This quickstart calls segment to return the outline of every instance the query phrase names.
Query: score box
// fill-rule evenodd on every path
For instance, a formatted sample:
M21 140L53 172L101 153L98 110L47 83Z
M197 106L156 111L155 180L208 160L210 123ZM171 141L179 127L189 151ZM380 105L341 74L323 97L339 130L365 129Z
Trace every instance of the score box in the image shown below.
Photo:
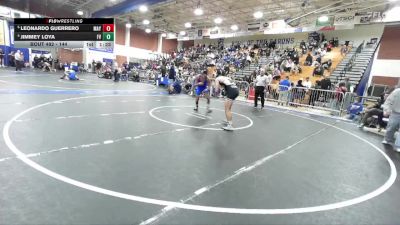
M114 32L114 24L103 24L103 30L101 31L106 32Z
M102 40L105 41L114 41L114 33L112 32L103 32L102 35Z

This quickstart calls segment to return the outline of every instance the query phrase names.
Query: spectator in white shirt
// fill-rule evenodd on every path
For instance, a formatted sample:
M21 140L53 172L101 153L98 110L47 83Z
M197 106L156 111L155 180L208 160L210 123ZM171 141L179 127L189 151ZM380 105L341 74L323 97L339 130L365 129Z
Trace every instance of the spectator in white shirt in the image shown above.
M312 83L309 78L310 77L306 77L306 79L303 83L304 86L308 89L312 87Z
M23 56L21 52L19 51L21 50L17 50L17 51L14 56L15 57L16 71L22 71L21 67L22 69L23 60Z

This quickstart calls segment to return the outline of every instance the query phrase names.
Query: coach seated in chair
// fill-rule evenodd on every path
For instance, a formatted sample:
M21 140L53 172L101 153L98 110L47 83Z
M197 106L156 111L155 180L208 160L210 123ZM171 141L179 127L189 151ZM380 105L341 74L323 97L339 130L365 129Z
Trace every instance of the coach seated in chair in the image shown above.
M378 118L379 131L384 128L386 127L386 123L383 120L384 117L382 105L384 104L386 99L388 95L388 93L383 93L380 97L380 98L377 102L377 103L372 106L367 108L364 113L362 117L361 121L359 125L359 128L363 128L365 126L369 126L374 116L377 116Z

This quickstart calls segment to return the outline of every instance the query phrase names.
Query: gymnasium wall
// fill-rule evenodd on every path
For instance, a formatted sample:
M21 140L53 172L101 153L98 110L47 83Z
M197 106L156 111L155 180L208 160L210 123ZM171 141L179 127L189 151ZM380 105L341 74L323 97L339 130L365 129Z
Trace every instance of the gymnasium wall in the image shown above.
M130 46L132 47L153 51L157 51L158 39L158 34L156 33L152 33L148 34L143 30L135 28L131 28L130 35Z
M376 37L380 38L383 32L384 26L383 24L372 24L370 25L359 25L352 29L347 30L327 31L322 32L328 40L334 37L338 37L340 42L347 41L345 40L353 41L355 45L362 43L364 40L368 42L371 38ZM277 34L261 34L257 35L228 38L224 39L224 43L229 45L230 43L238 41L258 40L271 39L281 39L294 38L294 42L297 43L301 42L301 40L308 40L308 33L299 33ZM195 45L200 44L217 44L218 39L204 39L200 40L195 40Z
M400 29L400 25L396 25L394 26L386 26L384 30L382 38L381 43L374 57L374 62L372 66L371 73L371 78L370 82L373 84L380 84L392 86L399 84L400 74L400 53L399 49L400 45L399 41Z
M224 44L229 46L232 42L242 42L249 41L254 40L252 41L258 40L262 40L279 39L286 39L293 38L294 43L297 43L308 39L308 33L292 33L288 34L276 34L270 35L272 34L265 35L267 34L261 34L248 36L244 36L229 38L225 38L224 40ZM194 43L195 45L200 44L204 44L209 45L207 44L212 44L216 45L218 43L218 39L203 39L199 40L195 40Z
M121 24L116 24L115 35L115 44L125 45L125 32L126 30L125 25Z
M178 43L177 39L167 39L163 38L162 45L162 52L165 53L169 53L173 51L176 51Z
M64 63L65 62L71 63L72 62L76 62L80 63L84 62L83 59L83 52L82 50L74 51L68 49L64 49L60 48L59 51L59 58L60 62Z
M335 37L338 37L340 42L348 40L353 41L355 46L359 45L360 44L364 41L368 41L372 38L379 38L379 40L383 33L384 25L382 24L372 24L370 25L359 25L354 28L355 29L348 30L326 31L323 32L325 36L328 40Z
M400 46L400 26L398 25L396 26L386 26L383 33L380 49L378 55L378 59L389 60L400 60L400 50L399 52Z

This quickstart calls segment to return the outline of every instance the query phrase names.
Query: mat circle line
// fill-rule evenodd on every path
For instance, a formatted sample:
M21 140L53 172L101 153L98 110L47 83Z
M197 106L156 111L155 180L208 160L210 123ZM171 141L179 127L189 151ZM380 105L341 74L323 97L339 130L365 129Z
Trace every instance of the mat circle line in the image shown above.
M155 115L154 114L155 111L165 108L191 108L194 106L162 106L151 109L149 112L149 115L153 118L162 122L174 125L190 128L208 130L219 131L223 130L219 128L209 128L205 127L188 125L174 122L168 121L160 118ZM253 126L253 121L248 117L242 114L234 112L231 113L245 118L250 122L248 125L240 127L234 127L234 130L239 130L246 129L252 126ZM224 112L224 110L214 108L210 108L210 109Z
M101 96L86 96L53 101L34 106L23 111L16 115L6 122L3 128L3 137L6 145L19 159L29 166L46 175L58 180L75 186L84 189L106 195L128 200L145 203L191 210L211 212L238 214L293 214L317 212L337 209L350 206L364 202L382 194L392 186L396 180L397 174L396 168L392 160L379 148L367 140L355 134L343 129L327 123L292 114L288 114L293 116L324 124L351 135L366 143L382 154L389 164L391 173L388 179L384 184L373 191L358 197L343 201L329 204L307 207L276 209L270 209L234 208L210 206L187 204L179 202L163 200L133 195L119 192L99 187L76 180L57 173L40 165L29 158L15 146L10 137L10 128L13 122L25 114L36 109L52 104L55 102L62 102L82 99L106 97L112 97L123 96L121 95L105 95Z

